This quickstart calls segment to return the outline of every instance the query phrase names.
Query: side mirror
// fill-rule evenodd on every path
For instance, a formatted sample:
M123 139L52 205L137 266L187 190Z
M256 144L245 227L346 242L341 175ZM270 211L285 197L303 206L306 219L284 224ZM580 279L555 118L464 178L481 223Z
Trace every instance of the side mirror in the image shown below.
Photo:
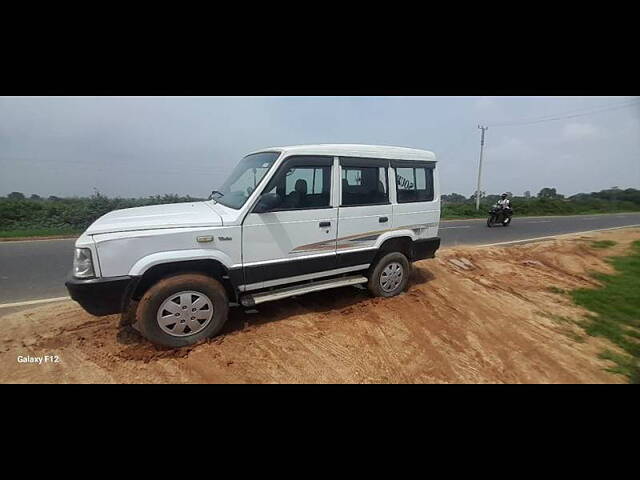
M253 209L253 213L264 213L269 211L277 207L280 203L280 197L276 194L262 194L257 203Z

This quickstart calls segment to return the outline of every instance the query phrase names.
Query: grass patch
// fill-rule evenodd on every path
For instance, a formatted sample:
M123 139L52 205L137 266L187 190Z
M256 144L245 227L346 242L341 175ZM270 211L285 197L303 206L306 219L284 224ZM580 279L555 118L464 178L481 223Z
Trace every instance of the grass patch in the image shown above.
M31 229L21 229L5 231L0 231L0 238L8 238L31 237L53 236L58 235L80 235L83 230L68 228L35 228Z
M568 317L563 316L549 313L541 311L537 311L536 314L541 316L552 320L557 323L579 323Z
M591 242L591 247L593 248L602 249L609 248L616 245L618 243L617 242L609 240L601 240L599 241L595 241Z
M637 339L640 340L640 333L638 330L628 329L626 333L629 336Z
M552 286L547 289L552 293L560 294L564 294L568 292L567 291L563 289L553 286Z
M575 342L579 343L583 343L585 342L585 338L582 336L572 331L567 331L565 332L568 337Z
M534 313L543 317L547 318L551 320L559 326L559 331L575 342L580 343L584 343L586 340L584 336L577 333L572 329L573 325L578 325L579 327L581 322L573 319L569 317L553 314L541 311L536 311Z
M624 375L633 383L640 383L640 315L640 240L632 243L632 251L630 255L610 258L610 263L617 272L611 275L599 273L594 275L603 285L596 289L589 289L583 288L572 291L571 295L575 303L595 313L583 322L582 326L588 335L606 338L622 349L626 353L618 354L608 351L603 353L601 357L615 362L617 366L610 370Z
M618 354L609 350L606 350L599 355L600 358L614 362L617 366L606 369L608 371L626 376L629 379L630 383L636 384L640 384L640 369L636 361L630 356Z
M553 314L549 316L550 319L557 323L566 323L571 324L575 323L574 320L568 317Z

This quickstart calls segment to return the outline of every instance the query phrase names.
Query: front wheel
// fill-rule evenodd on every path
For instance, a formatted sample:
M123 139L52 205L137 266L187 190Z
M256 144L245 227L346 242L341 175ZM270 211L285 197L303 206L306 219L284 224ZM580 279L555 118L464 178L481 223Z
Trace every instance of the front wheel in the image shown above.
M161 280L149 289L140 300L138 308L138 327L143 336L155 344L176 348L191 345L218 333L226 321L228 313L228 299L225 289L219 281L200 273L178 274Z
M489 216L487 220L487 227L491 228L493 224L494 217L493 216Z
M390 297L397 295L407 287L410 270L410 265L406 256L399 252L391 252L382 257L378 262L369 277L368 288L371 293L375 296Z

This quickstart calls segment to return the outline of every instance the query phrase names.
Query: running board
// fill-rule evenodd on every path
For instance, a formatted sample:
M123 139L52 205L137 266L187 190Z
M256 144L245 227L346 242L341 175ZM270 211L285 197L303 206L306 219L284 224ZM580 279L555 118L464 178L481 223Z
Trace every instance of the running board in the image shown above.
M290 297L323 290L366 283L369 280L363 276L351 276L314 282L296 286L283 288L260 293L244 295L240 300L241 304L246 307L251 307L266 302L278 300Z

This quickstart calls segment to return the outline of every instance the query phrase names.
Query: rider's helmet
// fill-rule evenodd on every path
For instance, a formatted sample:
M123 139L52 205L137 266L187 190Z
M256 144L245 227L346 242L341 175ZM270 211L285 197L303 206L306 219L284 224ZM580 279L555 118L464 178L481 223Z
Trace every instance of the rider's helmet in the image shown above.
M505 199L506 197L507 199L507 194L505 193L504 192L501 196L501 198Z

